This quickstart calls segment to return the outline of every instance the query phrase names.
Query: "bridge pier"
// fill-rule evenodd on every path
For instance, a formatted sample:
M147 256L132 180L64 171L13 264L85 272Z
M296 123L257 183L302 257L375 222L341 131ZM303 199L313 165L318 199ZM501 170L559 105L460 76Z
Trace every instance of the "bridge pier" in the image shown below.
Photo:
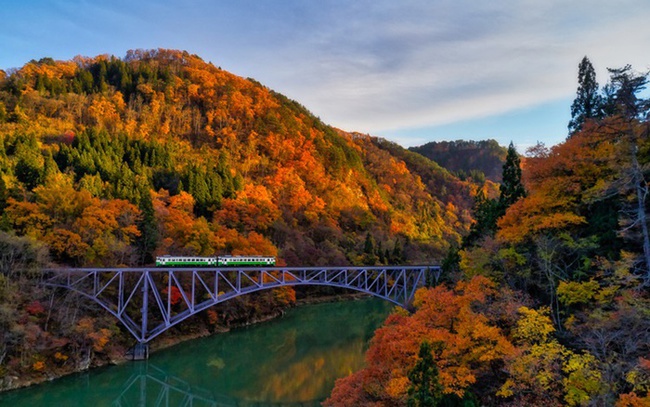
M149 357L149 347L148 343L137 343L131 350L132 354L130 355L132 356L131 360L134 361L143 360L147 360Z

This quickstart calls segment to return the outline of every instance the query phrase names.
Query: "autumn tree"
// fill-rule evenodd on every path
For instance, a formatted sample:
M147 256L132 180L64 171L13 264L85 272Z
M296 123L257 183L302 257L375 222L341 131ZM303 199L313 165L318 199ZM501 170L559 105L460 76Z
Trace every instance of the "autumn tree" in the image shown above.
M474 384L478 382L485 383L494 380L490 365L502 363L506 355L514 351L511 344L489 318L490 303L496 294L495 285L484 277L478 276L468 281L459 282L453 290L440 286L418 290L414 302L417 311L411 316L398 312L391 315L383 327L376 332L366 356L367 366L364 370L347 379L341 384L347 394L334 390L332 399L326 401L325 405L349 405L349 400L372 400L387 405L404 405L409 397L409 386L413 386L410 396L417 405L427 405L437 399L453 401L468 400ZM429 347L429 357L422 353L422 342L435 343L436 361ZM434 381L434 364L439 371Z
M574 406L586 405L602 390L601 373L598 369L596 359L589 353L575 353L558 342L552 335L555 329L548 315L548 309L537 310L521 307L519 311L521 317L513 334L520 346L519 351L510 355L506 368L510 376L498 392L498 396L515 399L517 405Z

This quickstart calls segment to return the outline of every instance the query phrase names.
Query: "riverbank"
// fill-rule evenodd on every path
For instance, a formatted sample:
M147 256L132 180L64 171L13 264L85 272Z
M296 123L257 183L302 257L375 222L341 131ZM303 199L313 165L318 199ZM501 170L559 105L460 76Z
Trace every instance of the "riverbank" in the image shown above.
M123 363L83 372L39 385L0 394L0 407L28 406L33 407L48 407L54 405L88 406L131 405L156 405L158 400L168 400L169 405L179 405L193 401L193 405L250 406L271 405L317 407L330 393L335 381L363 367L368 341L390 312L392 305L382 300L368 298L355 301L334 301L329 303L305 304L290 309L281 317L263 324L258 324L185 342L153 354L148 362Z
M368 298L368 294L360 293L351 293L312 297L298 298L293 305L243 322L230 324L229 326L217 326L212 329L204 327L195 332L183 334L176 333L172 335L159 337L150 344L150 352L154 353L185 342L197 339L230 332L231 330L258 324L276 319L284 315L288 309L311 304L358 300ZM127 346L119 348L122 350L103 358L96 358L84 366L72 367L63 367L30 377L5 376L0 378L0 394L10 391L32 386L75 374L107 366L113 366L122 364L126 362L133 363L127 355ZM124 343L129 342L125 338Z

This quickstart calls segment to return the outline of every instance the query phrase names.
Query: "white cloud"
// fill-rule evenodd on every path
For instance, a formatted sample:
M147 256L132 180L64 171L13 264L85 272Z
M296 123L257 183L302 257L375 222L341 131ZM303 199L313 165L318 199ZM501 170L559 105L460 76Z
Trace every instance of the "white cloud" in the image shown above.
M69 58L78 54L125 53L127 49L164 47L185 49L238 75L254 77L266 85L302 103L328 123L349 130L374 133L382 131L440 125L494 115L573 97L577 84L577 66L583 55L588 55L596 67L601 85L606 82L607 68L631 64L638 70L650 69L650 23L650 3L646 0L500 0L479 2L471 0L324 0L309 2L302 0L278 0L273 2L200 0L178 3L171 0L149 0L133 3L123 0L99 6L89 0L58 0L48 3L27 1L4 8L6 24L0 28L0 37L7 48L0 56L0 67L7 68L41 57ZM28 9L32 18L24 19Z
M381 2L368 6L375 10L365 15L349 15L348 19L328 20L329 32L310 31L279 51L279 55L268 72L259 72L282 91L297 99L331 124L351 130L374 132L379 130L442 124L499 113L572 96L577 86L577 64L587 54L599 69L601 84L606 81L605 66L620 66L629 62L639 69L645 69L650 62L647 46L650 35L650 4L644 0L619 3L599 1L566 2L532 1L527 2L509 1L484 4L469 1L408 3L402 8L392 8Z

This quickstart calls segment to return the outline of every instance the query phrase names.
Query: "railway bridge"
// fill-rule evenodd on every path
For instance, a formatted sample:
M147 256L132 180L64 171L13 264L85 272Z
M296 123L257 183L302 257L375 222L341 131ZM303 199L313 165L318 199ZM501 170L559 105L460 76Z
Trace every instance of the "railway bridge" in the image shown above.
M238 268L103 268L51 269L47 271L46 285L71 290L95 302L118 319L139 343L134 349L134 359L148 359L148 343L157 336L188 318L212 306L236 297L258 291L288 286L313 285L339 287L363 292L391 302L407 309L412 301L416 290L428 281L437 281L440 274L440 266L384 266L380 267L272 267Z

